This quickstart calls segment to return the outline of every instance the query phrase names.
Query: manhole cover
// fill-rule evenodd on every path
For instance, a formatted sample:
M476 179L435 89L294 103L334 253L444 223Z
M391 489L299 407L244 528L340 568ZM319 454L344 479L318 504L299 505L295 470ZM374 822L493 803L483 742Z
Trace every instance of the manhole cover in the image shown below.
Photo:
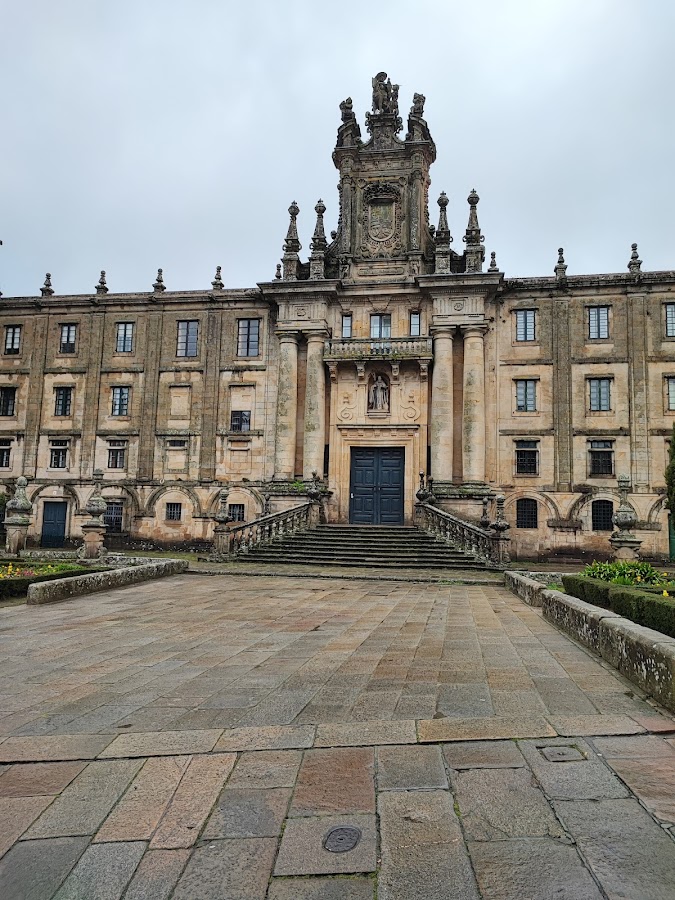
M333 828L329 831L324 839L323 844L324 849L331 852L340 853L347 852L355 848L361 839L362 834L359 828L350 826Z

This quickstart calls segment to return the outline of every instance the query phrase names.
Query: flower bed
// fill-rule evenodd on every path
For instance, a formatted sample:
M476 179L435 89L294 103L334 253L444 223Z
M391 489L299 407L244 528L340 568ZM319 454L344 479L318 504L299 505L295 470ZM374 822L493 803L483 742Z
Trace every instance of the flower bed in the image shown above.
M586 568L580 575L563 575L562 580L567 593L587 603L610 610L640 625L653 629L671 637L675 637L675 585L666 573L660 573L647 563L618 562L614 563L594 563Z
M88 573L93 569L75 563L65 562L32 565L14 561L7 562L0 563L0 600L17 597L25 595L30 584L39 582L72 577Z

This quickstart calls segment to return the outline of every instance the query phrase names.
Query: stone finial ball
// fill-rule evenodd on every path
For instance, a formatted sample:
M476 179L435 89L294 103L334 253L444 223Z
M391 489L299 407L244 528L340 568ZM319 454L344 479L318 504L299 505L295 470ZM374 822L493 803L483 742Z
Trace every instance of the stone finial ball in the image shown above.
M480 198L475 189L472 189L466 201L471 205L475 205L479 202Z
M448 206L449 200L445 191L443 191L440 195L437 202L440 208L444 208Z
M299 208L296 202L297 201L293 201L289 207L288 210L289 214L293 217L296 217L299 213Z

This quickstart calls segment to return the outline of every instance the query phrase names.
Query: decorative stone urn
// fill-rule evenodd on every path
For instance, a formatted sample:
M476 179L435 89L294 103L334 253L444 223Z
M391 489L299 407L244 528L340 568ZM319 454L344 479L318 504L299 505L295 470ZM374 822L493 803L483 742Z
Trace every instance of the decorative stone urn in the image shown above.
M639 551L642 541L630 531L637 523L637 517L633 509L628 502L627 497L631 487L630 477L626 475L621 475L617 478L620 501L619 506L612 519L613 523L618 530L613 532L609 540L613 550L614 558L618 560L634 560L639 558Z
M510 525L504 516L505 499L504 495L500 494L495 497L496 509L496 516L495 520L489 527L494 531L496 539L494 543L493 557L492 561L499 564L507 564L510 560L510 556L508 550L508 544L510 540L506 535Z
M213 550L208 554L209 561L217 562L229 560L230 552L230 534L229 523L233 521L231 516L228 513L228 499L230 491L228 487L223 487L220 492L219 497L219 504L213 518L216 523L213 534Z
M87 513L91 516L90 520L82 525L84 543L78 554L81 558L89 560L100 559L105 553L103 544L106 528L102 518L106 508L106 503L101 493L101 483L104 475L100 470L95 470L93 474L94 489L85 506Z
M32 504L28 499L26 493L27 479L20 475L16 481L14 497L7 503L4 522L6 531L6 554L18 557L26 545L27 533L33 508Z

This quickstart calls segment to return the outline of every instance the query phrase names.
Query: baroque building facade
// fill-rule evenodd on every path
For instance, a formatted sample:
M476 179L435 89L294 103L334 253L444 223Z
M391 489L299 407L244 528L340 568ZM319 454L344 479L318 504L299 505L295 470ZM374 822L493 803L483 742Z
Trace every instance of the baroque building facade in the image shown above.
M485 254L474 189L468 195L468 219L461 252L453 248L445 192L439 198L438 226L429 224L429 173L437 152L424 116L424 97L415 93L405 129L398 108L398 88L381 72L373 80L373 103L363 139L350 99L343 102L333 161L339 173L338 227L327 238L324 227L325 204L319 200L308 261L301 262L295 202L276 277L247 290L226 289L219 268L209 290L169 291L160 270L150 293L111 294L104 272L92 293L57 297L48 274L39 296L0 300L0 477L8 491L19 474L27 476L35 513L30 538L47 546L80 539L95 472L102 472L108 529L132 541L174 546L210 541L222 487L229 486L229 513L245 522L297 503L314 474L324 483L327 521L369 524L412 524L420 474L432 478L438 505L469 521L479 520L483 497L504 493L514 558L607 556L619 475L628 474L643 556L667 557L670 527L664 505L664 471L675 412L675 272L644 272L634 244L625 274L569 276L561 249L551 278L508 278Z

